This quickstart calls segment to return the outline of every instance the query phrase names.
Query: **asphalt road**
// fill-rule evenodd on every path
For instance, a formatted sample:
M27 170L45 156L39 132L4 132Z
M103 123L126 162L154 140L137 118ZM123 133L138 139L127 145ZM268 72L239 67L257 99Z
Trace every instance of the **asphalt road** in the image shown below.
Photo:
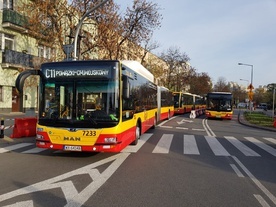
M191 119L187 115L175 117L159 124L159 126L143 135L137 146L129 146L120 153L77 153L36 149L34 145L34 137L15 139L0 140L0 174L1 178L0 199L0 206L88 206L171 206L276 206L276 139L275 132L240 125L235 114L233 120L207 120L202 117Z

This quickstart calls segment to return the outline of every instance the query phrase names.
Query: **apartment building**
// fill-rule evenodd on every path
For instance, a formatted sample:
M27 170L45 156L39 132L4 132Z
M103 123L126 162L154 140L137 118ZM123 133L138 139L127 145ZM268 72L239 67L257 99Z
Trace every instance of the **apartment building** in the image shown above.
M0 0L0 82L0 113L21 112L25 112L29 110L33 111L38 109L38 103L37 99L38 95L38 78L30 76L25 82L25 85L23 93L18 92L15 87L15 82L17 77L23 70L32 69L39 69L41 63L51 61L62 61L65 56L65 49L48 47L47 43L43 44L43 39L41 42L41 38L37 39L34 35L30 35L30 31L25 27L27 18L18 11L16 5L21 0ZM145 50L137 45L132 47L136 49L129 50L129 46L130 42L126 42L123 51L125 58L131 57L138 61L142 61L144 65L154 73L159 68L163 68L167 67L165 62L155 55L149 52L145 54L143 61L139 58L143 56ZM72 43L72 37L68 42L68 36L70 36L72 32L72 28L70 29L66 20L62 20L64 24L63 32L64 40L64 46L70 46ZM83 34L97 35L95 23L90 19L87 24L83 25L82 30ZM97 51L97 55L95 52L87 53L85 57L78 57L81 59L96 59L101 58L101 51ZM71 15L75 17L73 22L76 26L77 22L77 14L72 15L72 13L76 10L72 9ZM85 48L85 45L79 45L78 47ZM155 81L159 82L160 77Z
M51 59L51 48L44 45L38 44L35 38L29 35L27 29L23 27L27 18L14 9L16 0L0 0L0 51L0 112L15 112L24 111L27 109L36 109L37 105L37 84L34 83L38 80L33 78L27 81L30 85L22 95L18 93L15 87L15 82L17 77L22 70L30 69L34 69L45 59Z

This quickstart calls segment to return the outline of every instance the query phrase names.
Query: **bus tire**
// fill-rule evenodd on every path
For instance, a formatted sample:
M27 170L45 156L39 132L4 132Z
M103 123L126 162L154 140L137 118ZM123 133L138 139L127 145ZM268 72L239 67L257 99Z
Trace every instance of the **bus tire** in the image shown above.
M141 124L137 123L135 131L135 140L130 144L133 145L137 145L138 141L140 138L141 132L140 125Z

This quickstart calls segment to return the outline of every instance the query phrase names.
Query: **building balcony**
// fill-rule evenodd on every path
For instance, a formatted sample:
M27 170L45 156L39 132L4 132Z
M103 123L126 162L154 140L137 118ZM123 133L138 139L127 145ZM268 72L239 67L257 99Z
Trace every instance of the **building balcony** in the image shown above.
M2 54L2 68L9 68L18 69L23 67L26 68L33 68L33 62L32 60L34 56L23 52L19 52L11 50L5 49L3 53Z
M27 19L27 17L22 15L15 11L10 9L3 9L2 23L2 27L5 28L6 28L21 32L26 31Z

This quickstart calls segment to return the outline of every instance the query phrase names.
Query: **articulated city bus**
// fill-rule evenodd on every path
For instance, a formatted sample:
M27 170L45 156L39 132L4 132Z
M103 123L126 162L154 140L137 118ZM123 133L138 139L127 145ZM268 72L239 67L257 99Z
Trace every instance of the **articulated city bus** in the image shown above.
M158 92L157 96L158 102L157 101L158 107L158 120L161 121L167 119L168 119L174 115L174 99L173 92L171 91L167 88L162 86L158 86Z
M200 96L198 95L185 92L173 92L174 98L174 114L182 114L190 112L195 109L205 108L205 106L204 99Z
M33 70L22 72L18 77L16 81L16 86L19 91L23 90L24 80L30 75L39 75L40 79L39 88L40 92L39 97L39 107L36 142L37 147L44 148L73 151L114 152L118 152L130 144L137 144L139 137L150 128L154 128L157 122L157 86L154 82L154 78L152 74L138 62L134 61L91 60L89 61L75 61L44 63L39 70Z
M229 92L211 92L207 94L206 99L206 109L205 113L207 118L211 118L228 119L232 119L233 112L232 107L232 94Z

